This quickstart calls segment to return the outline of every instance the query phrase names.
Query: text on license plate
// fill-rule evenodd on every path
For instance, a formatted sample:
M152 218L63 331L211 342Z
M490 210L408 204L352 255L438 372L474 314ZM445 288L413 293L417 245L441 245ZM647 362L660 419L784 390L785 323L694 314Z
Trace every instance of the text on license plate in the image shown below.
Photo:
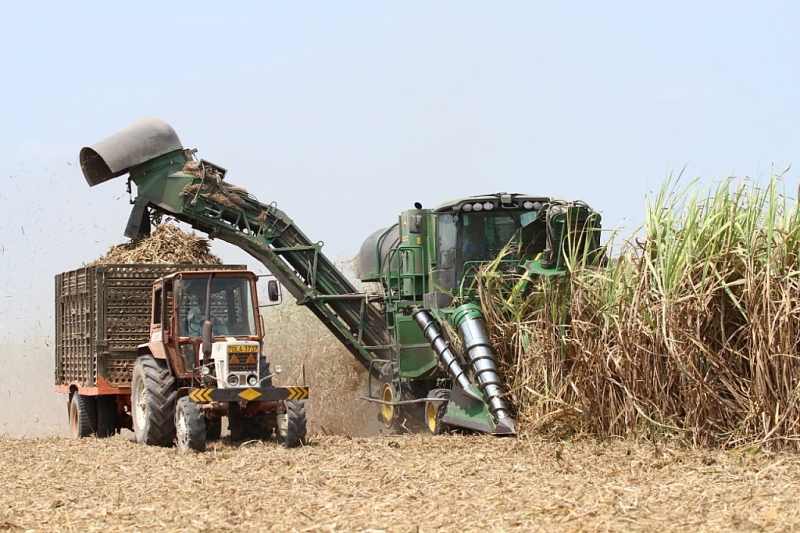
M232 346L228 346L227 353L258 353L258 345L234 345Z

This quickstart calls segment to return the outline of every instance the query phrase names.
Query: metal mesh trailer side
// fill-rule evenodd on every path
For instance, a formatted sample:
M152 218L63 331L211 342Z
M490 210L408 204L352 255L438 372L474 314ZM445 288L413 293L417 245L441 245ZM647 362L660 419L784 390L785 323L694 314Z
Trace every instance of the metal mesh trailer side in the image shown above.
M57 275L55 279L56 329L55 356L55 383L57 387L75 384L81 387L97 387L99 378L116 388L129 386L133 365L137 355L137 345L148 342L153 280L179 271L246 270L246 265L143 264L109 264L84 267Z

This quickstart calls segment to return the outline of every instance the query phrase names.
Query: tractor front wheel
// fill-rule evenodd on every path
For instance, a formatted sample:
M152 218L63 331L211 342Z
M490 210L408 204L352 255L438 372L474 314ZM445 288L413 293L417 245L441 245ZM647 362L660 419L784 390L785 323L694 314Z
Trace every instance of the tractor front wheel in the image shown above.
M178 400L175 412L175 425L177 446L179 450L184 452L191 451L201 452L205 451L207 434L206 421L200 405L187 397L183 397Z
M295 400L287 400L283 402L285 407L285 413L278 413L277 420L276 438L279 443L288 448L296 447L305 444L307 432L307 422L305 406L303 401Z

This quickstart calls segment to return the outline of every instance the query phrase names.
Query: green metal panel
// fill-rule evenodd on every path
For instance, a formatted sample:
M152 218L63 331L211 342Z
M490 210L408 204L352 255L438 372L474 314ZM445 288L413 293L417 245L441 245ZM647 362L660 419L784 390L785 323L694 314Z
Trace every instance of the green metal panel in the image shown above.
M457 427L461 427L488 433L492 433L496 426L494 418L490 412L485 401L480 401L464 395L458 387L454 387L451 392L450 399L443 420L446 423ZM482 394L475 388L474 393L482 397Z
M438 362L437 357L417 323L409 316L396 316L395 330L399 347L400 356L398 362L400 375L404 377L416 378L427 377L438 370Z
M185 150L177 150L170 153L135 167L131 172L131 178L137 185L139 195L145 197L154 205L170 211L179 211L182 207L184 202L183 191L186 185L190 184L196 178L190 174L186 174L180 171L187 162L192 160L189 152Z

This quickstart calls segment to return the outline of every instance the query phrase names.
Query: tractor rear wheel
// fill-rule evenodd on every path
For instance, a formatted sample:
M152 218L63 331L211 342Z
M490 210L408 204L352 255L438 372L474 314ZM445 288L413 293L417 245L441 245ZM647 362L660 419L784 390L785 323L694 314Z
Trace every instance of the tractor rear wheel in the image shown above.
M117 410L117 400L115 395L108 395L106 396L99 396L96 401L97 405L97 420L96 433L99 438L103 438L112 436L116 433L118 425L117 420L118 411Z
M284 400L284 404L286 412L277 414L277 421L276 438L279 444L289 448L296 447L305 444L307 432L307 420L304 402L299 400Z
M205 417L199 404L193 401L188 397L183 397L178 400L175 412L175 425L177 446L179 450L184 452L191 451L201 452L205 451L206 445L206 424Z
M94 397L81 395L76 391L71 394L68 406L69 410L70 433L72 439L77 439L87 437L91 435L95 432L96 416L96 401Z
M430 433L434 435L438 435L447 432L447 426L442 420L445 414L451 391L448 389L432 389L427 396L429 400L425 402L425 419L427 428Z
M151 355L144 355L137 359L134 366L131 387L131 402L134 434L137 442L157 446L171 446L175 438L175 406L177 394L175 379L171 374L165 360L157 360Z

